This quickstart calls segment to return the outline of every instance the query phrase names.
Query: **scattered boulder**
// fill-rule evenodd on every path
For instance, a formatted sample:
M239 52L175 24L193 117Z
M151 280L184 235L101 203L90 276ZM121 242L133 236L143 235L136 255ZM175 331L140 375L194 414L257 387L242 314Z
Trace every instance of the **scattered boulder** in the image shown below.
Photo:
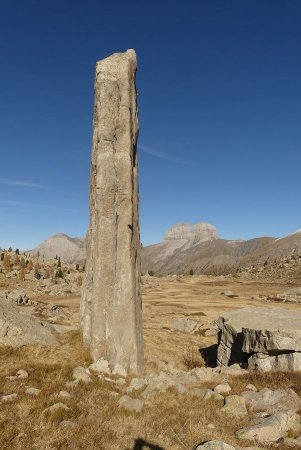
M1 398L1 402L10 402L14 400L18 397L18 394L16 393L11 393L13 394L2 395Z
M111 374L111 370L110 370L108 361L102 358L101 358L89 366L89 370L90 369L96 372L101 373L107 374Z
M34 388L27 388L25 392L27 395L34 396L38 396L41 391L40 389Z
M291 411L296 412L301 409L301 398L297 395L295 391L289 388L285 389L272 390L268 388L265 388L257 392L250 391L246 391L241 394L244 398L248 407L254 411L264 411L270 414L280 411Z
M17 371L16 376L19 379L24 379L28 378L29 375L27 371L22 369L21 369Z
M274 414L265 418L257 419L255 420L255 424L241 429L236 432L236 436L240 439L245 440L255 441L261 443L266 443L275 442L282 438L286 437L289 431L300 429L300 416L292 411L282 412L279 411Z
M203 400L210 400L208 399L218 402L222 407L224 404L224 398L221 394L217 393L210 389L192 388L189 392L190 395L198 397Z
M43 410L43 413L53 413L59 410L63 410L66 411L71 409L66 405L63 403L59 402L57 403L56 403Z
M232 396L227 396L225 399L225 405L221 408L221 412L222 412L227 415L235 417L240 417L247 416L248 412L246 406L246 402L244 398L244 397L237 395L230 395Z
M71 398L71 394L67 391L63 390L59 392L57 396L61 398L65 398L66 399Z
M214 388L214 392L215 392L219 394L228 394L231 390L231 386L227 383L223 383L218 385Z
M264 371L269 370L301 370L301 313L296 311L273 309L254 307L249 307L226 313L218 319L218 326L220 330L217 360L218 364L222 366L227 366L234 363L249 364L249 369L255 369Z
M120 407L127 410L128 411L133 411L138 413L142 411L144 404L144 403L142 400L138 399L134 399L127 395L123 395L119 400L119 402L118 402Z

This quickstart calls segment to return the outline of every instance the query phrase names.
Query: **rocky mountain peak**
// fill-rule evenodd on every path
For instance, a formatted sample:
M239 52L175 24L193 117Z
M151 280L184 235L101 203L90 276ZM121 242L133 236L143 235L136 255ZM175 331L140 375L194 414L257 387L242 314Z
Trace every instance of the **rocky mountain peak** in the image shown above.
M181 223L173 226L167 230L164 240L184 240L202 242L218 239L218 236L216 227L210 224L206 223L199 223L193 224L185 223Z

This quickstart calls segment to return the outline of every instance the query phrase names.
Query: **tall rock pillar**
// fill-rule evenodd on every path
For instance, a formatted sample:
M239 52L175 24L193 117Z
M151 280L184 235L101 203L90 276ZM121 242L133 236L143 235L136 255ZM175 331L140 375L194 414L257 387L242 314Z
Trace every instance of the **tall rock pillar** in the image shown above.
M141 372L143 364L142 312L140 290L140 241L138 207L137 150L138 127L135 76L137 65L135 50L129 50L124 53L116 53L98 62L96 66L95 85L94 125L90 183L90 222L87 237L87 251L86 274L81 303L81 316L84 342L90 347L93 360L106 359L113 370L116 365L123 367L128 372Z

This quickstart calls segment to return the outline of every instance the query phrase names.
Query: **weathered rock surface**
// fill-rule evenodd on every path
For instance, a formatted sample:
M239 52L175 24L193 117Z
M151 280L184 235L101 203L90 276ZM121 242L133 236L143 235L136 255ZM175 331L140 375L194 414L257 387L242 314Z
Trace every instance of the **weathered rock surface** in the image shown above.
M220 332L217 361L219 365L225 366L236 362L245 364L248 360L249 368L265 371L270 370L301 370L301 315L298 311L273 309L253 307L249 307L227 313L220 317L218 321Z
M282 438L286 437L289 431L293 430L297 430L300 426L300 416L292 411L286 412L278 412L273 415L261 419L257 419L255 425L248 426L238 430L236 434L239 439L253 441L261 443L266 443L275 442Z
M138 208L137 149L138 128L135 77L137 66L135 50L129 50L124 53L116 53L98 62L96 66L95 87L94 128L90 184L90 223L87 238L87 253L86 274L81 305L81 312L84 341L90 348L92 357L95 361L101 358L107 359L112 371L117 364L124 368L126 372L141 372L143 364L142 313L140 291L140 248Z
M9 300L2 300L0 303L0 344L15 347L19 347L24 345L35 344L43 345L44 346L53 345L58 342L51 332L50 326L46 323L42 322L25 311Z
M216 440L212 440L214 441L209 441L205 443L198 446L197 446L196 450L235 450L235 447L232 446L227 444L222 441Z
M241 394L244 398L248 407L249 407L254 411L265 411L271 414L280 411L291 411L296 412L301 409L301 398L297 395L295 391L291 389L282 389L272 390L268 388L265 388L257 392L246 391Z

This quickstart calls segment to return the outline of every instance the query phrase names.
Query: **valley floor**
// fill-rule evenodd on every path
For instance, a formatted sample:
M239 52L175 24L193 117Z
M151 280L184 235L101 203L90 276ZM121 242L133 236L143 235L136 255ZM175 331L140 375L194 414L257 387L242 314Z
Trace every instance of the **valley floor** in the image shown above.
M72 330L59 335L60 346L48 348L33 346L15 350L2 347L0 351L0 372L1 394L18 394L13 401L0 404L0 450L57 450L70 449L141 450L149 448L157 450L193 450L202 440L221 439L229 444L243 446L234 438L235 431L247 423L247 419L243 418L227 421L213 400L205 401L170 390L145 401L144 409L141 413L128 412L119 408L118 400L124 392L124 386L94 377L92 382L86 385L81 383L76 387L68 388L64 384L72 379L72 370L77 366L87 367L91 362L88 354L82 345L79 331ZM174 367L187 370L205 363L198 350L214 347L217 341L216 334L206 335L205 331L214 325L210 325L223 312L250 305L301 310L301 304L267 302L254 297L285 292L291 285L254 281L244 281L234 278L206 276L174 276L158 278L148 276L143 278L143 302L145 357L145 374ZM278 375L254 375L248 374L229 381L232 386L232 393L240 392L250 381L260 387L291 387L301 394L301 383L296 374ZM69 317L78 318L79 297L42 298L44 302L54 303L74 313ZM177 331L177 320L181 316L198 322L204 332L192 334ZM42 411L56 402L63 402L68 408L50 415ZM15 374L20 369L25 369L29 375L25 380L7 380L7 376ZM25 393L27 386L42 390L36 398ZM71 398L61 399L56 395L64 389L70 392ZM73 425L66 427L60 426L63 420L70 420ZM231 298L221 292L232 291L236 296ZM207 428L209 423L214 424L214 428ZM79 323L69 323L72 328ZM196 387L205 387L201 382ZM206 387L214 387L207 382ZM144 442L154 445L149 447Z

